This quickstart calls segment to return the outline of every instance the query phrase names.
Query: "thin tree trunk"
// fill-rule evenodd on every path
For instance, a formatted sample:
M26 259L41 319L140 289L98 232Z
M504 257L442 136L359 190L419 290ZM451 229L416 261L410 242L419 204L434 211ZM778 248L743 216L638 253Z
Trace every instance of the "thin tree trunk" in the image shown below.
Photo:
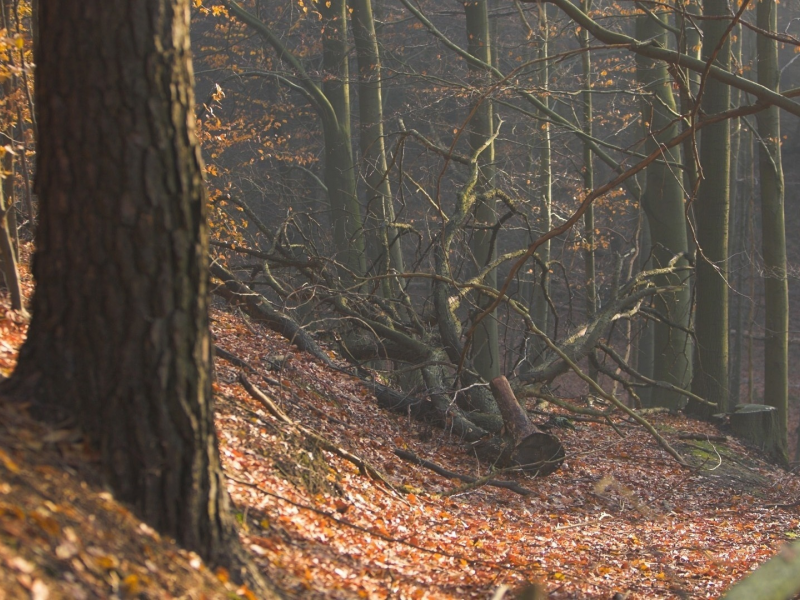
M541 119L537 126L534 136L534 143L538 150L538 160L530 156L531 163L536 165L532 179L535 183L536 196L533 203L538 209L537 230L540 235L548 232L552 226L552 163L551 132L550 121L544 113L540 112ZM536 250L537 263L532 266L531 294L529 300L531 317L535 325L543 332L549 332L550 308L547 301L550 281L549 265L551 252L551 245L549 239ZM547 58L549 50L549 34L548 5L542 2L538 10L538 32L531 29L530 34L536 38L536 57L540 62L538 68L537 83L542 92L539 99L545 108L549 108L549 99L548 95L550 68ZM533 336L527 342L526 353L527 359L523 371L529 371L532 366L540 363L547 345L537 336Z
M12 309L18 311L24 311L24 299L22 294L16 256L13 245L13 240L9 230L9 225L6 217L7 213L7 209L3 193L3 186L0 186L0 261L6 286L9 291Z
M475 207L474 230L471 247L478 271L490 263L495 255L493 227L496 223L495 200L481 197L483 193L491 189L495 179L494 146L491 142L479 158L480 169L479 180L475 193L480 195ZM473 363L480 376L489 381L500 375L498 327L496 314L492 313L481 321L475 329L473 340ZM468 52L487 64L492 65L492 53L488 17L487 0L467 0L464 4L468 42ZM468 126L470 147L475 151L485 145L492 136L494 131L492 102L476 93L478 105ZM491 78L485 70L469 65L470 76L477 92L483 92L486 84L491 82ZM492 270L483 280L484 285L496 287L496 271ZM493 299L477 294L477 303L479 307L487 305Z
M393 224L395 217L387 164L384 140L381 71L381 64L370 0L350 0L351 16L358 63L360 127L360 146L367 190L366 207L368 229L373 239L373 251L369 257L369 262L376 265L378 274L388 273L392 269L398 273L403 273L403 257L397 229ZM393 297L392 280L383 279L382 288L385 297Z
M687 265L687 243L682 183L679 177L667 163L681 163L680 149L676 147L664 153L663 157L646 168L646 188L643 197L643 205L648 219L652 250L653 268L665 267L678 255L678 265ZM675 104L667 69L664 63L639 56L637 60L637 74L640 82L652 96L651 101L642 100L642 115L647 137L645 148L648 153L657 149L659 142L673 138L678 134L678 125L674 118ZM654 323L654 354L653 378L671 383L680 388L686 388L691 380L691 346L687 332L662 321ZM654 307L666 319L688 329L690 315L690 295L685 273L660 276L654 281L659 285L681 286L679 290L654 297ZM638 39L656 38L664 43L666 36L664 28L650 15L639 15L636 22ZM652 405L676 408L682 407L683 396L671 390L659 388L652 390Z
M638 334L636 359L637 371L644 376L650 379L654 379L654 345L653 324L649 319L645 319ZM652 246L648 219L644 218L642 224L641 231L639 271L649 270L653 267L651 258ZM641 389L638 394L644 407L653 407L653 388L647 387Z
M762 236L762 251L764 262L765 317L765 340L764 403L777 408L780 439L775 442L776 451L783 460L787 462L788 394L788 330L789 322L784 209L784 184L781 157L780 115L777 107L771 107L757 114L759 141L759 165L761 200ZM756 41L757 51L757 82L777 92L779 83L778 42L758 33ZM762 31L777 32L777 4L775 0L758 0L756 7L757 25Z
M597 305L597 298L595 268L595 232L594 206L592 203L584 214L584 272L586 296L586 316L587 322L593 318ZM589 33L585 28L580 31L580 43L584 51L582 55L583 85L583 130L589 136L593 136L593 111L591 65L591 57L589 49L590 40ZM594 188L593 152L584 140L583 149L583 169L584 189L588 195ZM598 374L593 360L589 360L589 375L592 380L597 381ZM588 14L591 8L591 0L582 0L582 10Z
M675 12L676 25L680 32L677 41L677 47L681 53L697 58L700 56L701 41L700 32L697 30L699 19L691 19L686 16L697 15L699 11L696 0L678 0L680 10ZM682 80L679 84L681 115L689 115L694 107L694 98L698 91L699 85L699 76L689 69L679 68ZM696 136L690 136L682 143L684 159L684 185L689 193L694 192L699 176L695 151ZM690 126L685 120L682 124L684 130ZM693 247L693 240L689 238L689 244Z
M730 125L727 120L704 128L701 133L700 159L702 174L698 194L693 203L699 247L697 259L695 328L697 343L695 371L691 391L715 404L717 409L690 401L687 409L694 414L707 418L714 412L726 410L728 405L728 355L729 351L727 278L729 201L730 191ZM710 60L717 51L715 64L726 71L730 68L730 44L728 39L723 39L728 23L727 19L709 19L703 21L703 60ZM706 80L701 102L702 111L708 116L727 111L730 105L730 86L710 77ZM703 0L703 15L710 17L726 17L730 14L727 0Z
M729 387L730 398L729 406L736 406L740 400L742 345L744 340L743 333L743 305L742 300L743 270L744 266L743 255L745 238L741 233L744 218L745 198L738 183L741 163L746 164L747 156L740 162L740 154L743 148L742 139L744 131L739 118L732 120L731 181L731 205L729 231L733 232L730 244L730 260L733 288L729 294L730 310L730 327L736 332L731 342L731 355L729 373L730 382ZM742 64L742 27L738 24L732 52L733 56L737 59L738 64ZM741 92L735 89L732 94L732 107L738 106L741 98Z

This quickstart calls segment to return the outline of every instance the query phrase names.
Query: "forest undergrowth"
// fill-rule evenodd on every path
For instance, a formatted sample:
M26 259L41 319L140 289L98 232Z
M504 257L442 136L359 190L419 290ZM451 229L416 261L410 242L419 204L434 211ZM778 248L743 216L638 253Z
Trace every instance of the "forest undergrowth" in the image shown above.
M697 467L682 469L640 427L616 417L615 426L583 421L556 430L568 453L561 470L543 479L506 472L495 475L528 490L526 495L502 488L469 486L399 459L394 450L401 449L458 473L480 477L487 472L448 432L383 410L360 380L328 368L230 306L217 305L211 316L216 345L247 364L247 368L217 357L215 389L220 448L245 545L268 576L293 598L508 598L529 582L539 581L552 598L714 598L800 533L800 479L766 463L758 452L732 439L713 442L726 434L713 426L666 413L647 416L660 432ZM29 420L23 407L0 402L0 598L220 598L248 596L222 572L211 573L198 558L163 539L112 499L101 483L93 453L70 426L52 429ZM9 375L25 333L26 320L10 310L5 297L0 314L0 372ZM293 423L277 418L240 385L242 373ZM390 486L326 449L326 444L361 458L383 475ZM544 424L554 407L538 406L534 418ZM26 292L31 290L30 274L24 273Z

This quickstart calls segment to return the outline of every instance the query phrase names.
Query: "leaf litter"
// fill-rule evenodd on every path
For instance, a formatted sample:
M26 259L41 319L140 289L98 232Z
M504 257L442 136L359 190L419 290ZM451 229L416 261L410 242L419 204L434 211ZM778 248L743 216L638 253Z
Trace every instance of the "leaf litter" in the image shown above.
M681 442L679 434L720 435L711 425L668 414L648 415L659 431L699 465L694 471L681 468L638 427L623 427L624 440L606 425L584 422L557 431L569 454L561 470L541 480L510 472L496 476L514 481L533 492L525 497L504 489L481 487L446 496L463 485L395 457L393 450L400 447L457 473L480 477L488 473L449 433L383 410L358 379L330 369L290 346L283 338L231 311L214 309L212 323L217 345L255 368L248 376L292 421L366 461L387 476L392 488L365 475L351 462L332 454L271 415L238 384L239 368L217 358L215 386L220 449L244 544L267 575L290 595L299 598L488 598L504 586L517 591L529 582L540 582L552 598L714 598L800 533L800 487L797 476L769 465L757 452L737 442ZM18 407L0 403L0 598L241 598L224 573L213 574L198 558L162 538L113 499L101 483L95 457L73 430L51 430L28 419ZM26 321L8 310L5 296L0 311L0 373L10 374L25 333ZM30 275L23 282L30 293Z

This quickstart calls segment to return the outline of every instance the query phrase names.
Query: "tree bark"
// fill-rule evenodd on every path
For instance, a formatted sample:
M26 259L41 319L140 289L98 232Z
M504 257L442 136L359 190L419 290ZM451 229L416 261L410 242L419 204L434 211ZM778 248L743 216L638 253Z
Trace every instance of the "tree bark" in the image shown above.
M767 561L727 591L721 600L749 600L755 598L762 600L782 600L795 597L800 590L800 542L796 542L781 549L776 556Z
M726 410L728 403L728 299L727 288L728 230L730 183L730 122L725 121L705 127L701 133L700 160L702 175L697 197L693 203L699 249L697 258L695 331L697 344L692 392L716 404L716 409L689 401L688 411L707 419L712 413ZM715 65L726 71L730 69L730 42L724 37L728 20L710 19L703 21L703 60L711 60L716 52ZM707 116L727 111L730 106L730 86L709 76L705 82L701 106ZM703 15L709 17L729 16L728 0L703 0Z
M652 252L652 268L662 268L668 265L675 255L686 255L687 243L683 195L680 178L667 163L681 161L681 150L676 147L664 152L662 159L649 165L646 170L646 187L642 202L648 220ZM653 97L651 101L642 100L642 117L647 137L645 149L648 153L657 149L659 142L671 139L680 133L673 116L676 110L668 72L665 63L638 56L637 61L637 76L640 82ZM653 378L671 383L682 388L688 387L691 377L691 347L687 333L659 320L654 325L654 347ZM690 313L690 296L687 284L680 289L654 297L654 305L658 312L671 321L688 329ZM655 38L664 43L666 39L665 29L655 20L659 16L639 15L636 24L637 37L644 39ZM684 401L681 395L666 389L652 389L652 405L678 409ZM680 285L686 277L685 273L674 273L655 278L657 285ZM684 267L688 260L683 256L677 264Z
M787 266L784 209L784 184L781 155L780 115L777 107L771 107L757 114L759 141L759 168L761 193L762 249L764 264L765 313L765 340L764 403L777 408L778 438L775 442L777 454L787 463L788 436L788 338L789 316ZM757 50L757 82L777 92L779 83L778 42L758 33L756 42ZM777 32L777 3L773 0L759 0L756 7L758 27L765 31Z
M584 275L586 296L585 301L587 321L593 319L597 306L597 297L595 263L595 227L594 206L590 205L584 214L584 245L583 249L584 259ZM587 136L593 136L593 112L591 58L589 32L585 29L581 29L579 36L580 45L583 50L582 56L583 86L583 129ZM594 187L594 176L593 153L589 145L584 140L583 147L583 175L585 192L590 194ZM589 375L596 382L599 374L590 360ZM582 0L581 4L582 10L588 14L591 8L591 0Z
M211 344L208 319L208 244L202 161L194 128L193 74L189 55L189 0L87 0L77 3L41 0L39 16L41 50L37 67L36 107L43 132L37 156L37 189L41 204L33 271L37 282L29 335L21 350L19 366L2 391L34 402L34 411L52 418L74 415L90 442L99 450L105 475L117 498L132 505L145 521L212 563L227 567L234 577L262 583L239 544L214 430L211 379Z
M366 186L366 201L367 231L372 242L368 258L376 273L385 274L392 269L399 273L403 272L403 257L397 229L393 224L395 219L392 193L389 180L384 138L381 64L372 11L371 0L349 0L354 41L356 46L358 65L358 79L360 146ZM385 297L394 296L391 279L383 279L382 290Z
M323 64L324 76L322 88L335 113L336 121L324 120L325 138L325 179L331 206L331 215L337 258L346 268L339 273L346 280L350 279L349 271L356 275L363 275L366 270L365 245L361 210L356 191L355 173L351 140L349 77L347 26L347 8L345 0L332 0L318 5L323 19Z
M504 462L520 466L522 470L544 476L553 472L559 468L565 457L564 449L557 437L541 431L530 420L527 413L519 403L505 377L501 376L491 380L491 389L500 410L506 428L511 436L511 444L506 444L498 461L502 467Z
M478 271L495 259L495 235L492 228L497 222L494 195L490 199L480 197L493 187L496 169L494 162L494 145L492 141L479 158L479 180L475 190L479 197L475 205L474 232L471 247ZM492 100L483 96L486 86L492 79L484 69L469 64L469 71L477 101L471 121L468 125L470 147L474 152L488 143L494 131ZM496 316L493 312L481 321L475 329L473 341L473 363L480 376L489 381L500 374L498 327ZM492 42L490 35L487 0L466 0L464 4L469 54L488 64L492 64ZM484 277L483 284L496 288L497 274L493 269ZM477 294L477 306L486 306L492 299Z

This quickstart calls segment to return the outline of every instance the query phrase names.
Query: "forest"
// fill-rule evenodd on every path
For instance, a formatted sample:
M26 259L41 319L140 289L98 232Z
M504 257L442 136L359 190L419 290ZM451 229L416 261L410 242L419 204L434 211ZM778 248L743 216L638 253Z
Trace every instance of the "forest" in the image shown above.
M800 593L800 427L799 338L790 316L800 310L800 245L790 233L800 227L800 211L784 203L800 194L800 72L800 4L775 0L162 0L0 0L0 376L0 598L65 598L737 598L790 599Z

